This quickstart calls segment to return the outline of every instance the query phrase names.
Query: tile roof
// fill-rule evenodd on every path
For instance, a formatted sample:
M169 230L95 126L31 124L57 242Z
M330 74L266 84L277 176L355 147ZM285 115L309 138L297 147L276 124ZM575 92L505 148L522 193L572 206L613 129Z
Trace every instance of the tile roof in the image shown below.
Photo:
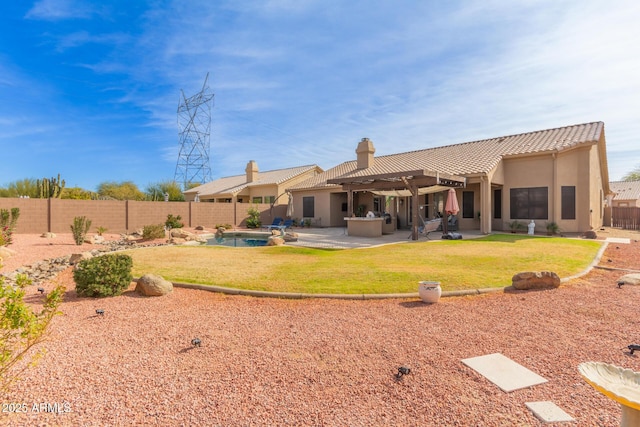
M217 194L235 194L240 192L247 187L265 185L274 185L281 184L287 181L311 170L317 169L323 171L316 165L307 165L298 167L258 172L257 179L250 183L246 181L246 174L220 178L185 191L184 194L194 193L198 193L202 196Z
M640 199L640 181L617 181L615 182L611 182L610 185L611 190L615 193L614 200L636 200Z
M300 189L331 186L326 180L345 176L374 175L419 169L456 175L486 174L496 167L503 157L567 150L585 143L595 143L599 140L604 128L604 122L593 122L583 124L500 137L389 155L375 157L373 166L366 169L358 170L356 160L345 162L291 188Z

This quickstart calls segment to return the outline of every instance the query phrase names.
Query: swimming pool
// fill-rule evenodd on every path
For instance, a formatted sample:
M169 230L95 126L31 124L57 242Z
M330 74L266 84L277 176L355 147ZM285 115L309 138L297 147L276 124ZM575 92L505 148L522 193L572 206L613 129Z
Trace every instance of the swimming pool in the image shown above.
M225 246L232 247L258 247L267 245L268 239L272 235L269 233L237 233L225 233L221 236L217 236L207 239L207 245Z

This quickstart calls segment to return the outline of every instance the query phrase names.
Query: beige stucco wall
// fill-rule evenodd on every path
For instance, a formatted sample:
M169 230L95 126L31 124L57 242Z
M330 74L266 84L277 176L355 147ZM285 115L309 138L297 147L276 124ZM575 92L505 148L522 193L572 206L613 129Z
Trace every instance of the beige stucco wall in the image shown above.
M596 145L591 145L559 153L508 159L503 160L504 168L504 183L502 197L502 219L504 223L510 222L510 192L511 188L547 187L549 196L548 215L547 220L536 220L536 231L545 230L546 222L555 221L563 232L582 232L601 226L603 222L602 185L599 154ZM576 186L576 220L562 220L561 215L561 186Z

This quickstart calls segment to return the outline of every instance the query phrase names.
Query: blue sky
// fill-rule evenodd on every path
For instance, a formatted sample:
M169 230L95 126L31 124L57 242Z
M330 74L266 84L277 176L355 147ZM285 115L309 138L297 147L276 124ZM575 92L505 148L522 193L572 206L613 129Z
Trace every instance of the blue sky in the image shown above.
M213 178L242 174L248 160L256 160L261 171L316 163L325 169L355 158L355 147L363 136L372 139L380 155L594 121L605 122L610 179L617 180L640 164L640 2L615 0L465 1L337 1L327 0L217 1L203 0L109 1L45 0L4 2L0 7L0 106L0 186L24 178L41 178L61 174L68 185L93 190L103 181L134 181L142 190L149 184L173 179L179 152L177 114L181 88L188 97L199 91L208 72L210 90L215 94L210 151Z

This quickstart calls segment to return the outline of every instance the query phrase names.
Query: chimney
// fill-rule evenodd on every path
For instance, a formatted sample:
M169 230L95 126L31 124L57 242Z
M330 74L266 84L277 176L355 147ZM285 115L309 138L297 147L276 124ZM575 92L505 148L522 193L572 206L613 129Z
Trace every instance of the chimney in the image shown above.
M373 167L374 163L374 155L375 149L372 142L367 138L362 138L356 150L357 156L357 169L363 169Z
M258 178L258 167L257 163L253 160L252 160L248 162L245 170L246 174L246 179L248 183L255 182Z

